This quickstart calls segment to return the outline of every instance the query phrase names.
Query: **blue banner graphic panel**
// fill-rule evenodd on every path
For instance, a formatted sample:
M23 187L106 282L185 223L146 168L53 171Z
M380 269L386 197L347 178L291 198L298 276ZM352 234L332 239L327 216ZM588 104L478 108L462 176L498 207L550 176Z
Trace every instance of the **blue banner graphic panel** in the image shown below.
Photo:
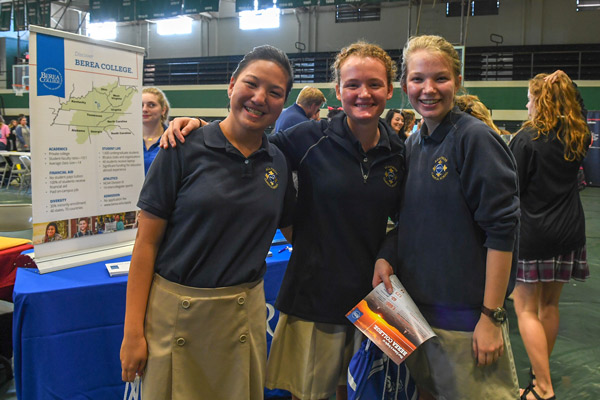
M37 96L55 96L65 98L65 72L64 49L64 39L62 38L41 34L37 34L37 59L38 63L37 70Z

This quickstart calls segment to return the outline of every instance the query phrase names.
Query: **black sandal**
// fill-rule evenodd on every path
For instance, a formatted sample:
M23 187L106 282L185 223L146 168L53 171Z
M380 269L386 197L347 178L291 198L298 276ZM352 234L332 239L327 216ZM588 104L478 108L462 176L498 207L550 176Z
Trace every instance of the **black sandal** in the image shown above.
M535 376L532 371L532 370L531 366L528 372L529 372L529 382L526 388L522 390L524 391L523 392L520 398L522 400L526 400L526 395L530 392L532 391L535 386L536 385L532 382L536 379Z
M521 395L520 400L527 400L527 394L530 393L534 396L536 400L556 400L556 396L554 395L549 398L544 398L540 397L538 393L535 390L530 382L530 386L529 386L525 389Z
M530 367L529 372L530 381L529 382L529 386L533 387L531 388L535 387L535 384L533 382L536 378L535 374L533 374L532 367Z

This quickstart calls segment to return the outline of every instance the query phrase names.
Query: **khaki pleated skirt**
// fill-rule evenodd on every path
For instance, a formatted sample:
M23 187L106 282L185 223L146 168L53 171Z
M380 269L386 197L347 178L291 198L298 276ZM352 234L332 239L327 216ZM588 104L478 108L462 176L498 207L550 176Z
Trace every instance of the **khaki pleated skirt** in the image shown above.
M311 400L328 398L335 394L338 386L346 386L347 382L348 366L352 357L358 349L364 337L359 331L351 325L343 325L320 323L306 320L280 312L279 319L271 346L269 360L266 386L271 389L279 388L289 391L297 397L304 400Z
M266 364L266 307L262 281L230 287L210 289L189 287L177 284L155 275L152 285L146 314L145 331L149 356L143 379L143 399L204 400L263 399Z

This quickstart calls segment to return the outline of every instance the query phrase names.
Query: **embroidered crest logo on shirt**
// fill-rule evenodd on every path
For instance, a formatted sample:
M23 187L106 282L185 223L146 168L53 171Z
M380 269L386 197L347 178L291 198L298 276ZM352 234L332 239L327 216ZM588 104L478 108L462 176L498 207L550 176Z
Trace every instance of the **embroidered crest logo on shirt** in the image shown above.
M448 172L448 168L447 163L448 161L444 156L437 158L434 163L434 165L432 169L432 178L438 181L442 180L447 176Z
M384 182L390 187L394 187L397 185L398 181L398 170L396 167L392 166L385 166L384 171Z
M278 174L276 170L272 168L266 168L266 170L264 180L270 188L275 189L277 188L279 184L278 179Z

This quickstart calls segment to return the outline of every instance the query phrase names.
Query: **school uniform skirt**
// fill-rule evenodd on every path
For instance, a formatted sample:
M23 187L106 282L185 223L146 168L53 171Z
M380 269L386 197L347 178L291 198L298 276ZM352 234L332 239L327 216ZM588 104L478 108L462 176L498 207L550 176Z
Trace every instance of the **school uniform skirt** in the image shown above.
M148 359L143 378L143 399L169 399L178 400L201 399L219 400L244 399L254 400L263 399L266 364L266 310L263 281L222 288L194 288L177 284L155 275L151 288L145 323L145 335L148 345Z
M585 281L591 275L587 261L587 257L586 246L565 254L554 257L548 259L534 260L519 259L517 267L517 281L526 283L547 282L558 282L567 283L572 278L579 281Z

